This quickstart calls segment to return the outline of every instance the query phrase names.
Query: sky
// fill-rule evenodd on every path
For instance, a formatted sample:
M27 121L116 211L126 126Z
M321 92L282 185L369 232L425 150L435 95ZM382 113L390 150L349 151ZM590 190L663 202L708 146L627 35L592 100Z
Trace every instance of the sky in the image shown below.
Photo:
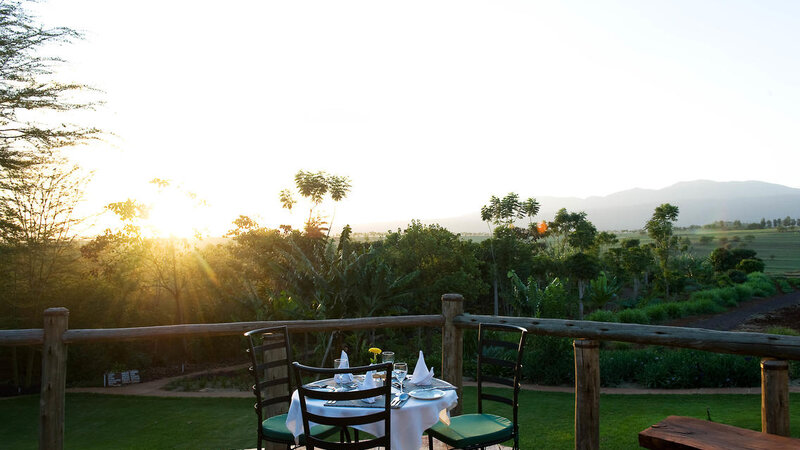
M80 117L110 133L105 140L69 153L84 167L96 171L83 208L99 212L105 204L131 198L162 205L162 229L180 234L188 223L214 236L223 233L240 213L268 226L303 223L307 206L300 205L292 215L280 209L279 191L291 187L297 170L322 171L351 178L352 192L338 204L324 203L320 210L333 218L334 231L346 223L442 218L476 213L492 196L515 192L524 198L550 196L597 197L632 188L660 189L681 181L707 179L719 181L758 180L800 188L797 172L800 114L800 1L400 1L150 1L51 0L35 7L43 22L82 30L85 39L57 49L66 62L57 75L98 88L105 105ZM155 177L172 181L172 200L147 182ZM204 204L183 198L175 192L194 192Z

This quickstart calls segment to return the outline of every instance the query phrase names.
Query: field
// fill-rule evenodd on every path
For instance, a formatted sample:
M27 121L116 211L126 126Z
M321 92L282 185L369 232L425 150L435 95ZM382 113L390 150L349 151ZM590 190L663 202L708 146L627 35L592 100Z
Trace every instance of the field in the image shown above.
M714 230L698 229L696 230L677 230L675 234L681 238L686 237L690 239L691 243L690 251L697 257L705 259L713 250L721 245L721 240L726 240L734 248L743 247L755 250L758 257L765 261L765 272L771 274L786 274L792 276L800 277L800 230L791 230L783 232L778 232L772 229L756 230ZM619 239L633 238L640 239L642 244L652 241L645 232L626 232L614 232ZM489 238L489 233L484 234L470 234L461 237L478 243ZM707 243L700 243L701 236L709 236L714 239Z
M763 259L766 266L765 272L771 274L793 274L800 277L800 231L795 230L783 232L779 232L770 229L762 230L701 230L678 230L675 234L681 238L689 238L691 242L690 251L696 256L702 258L706 257L725 240L734 248L742 247L751 249L756 251L759 258ZM650 241L646 234L632 233L621 233L617 235L620 239L633 237L641 239L642 243L646 243ZM714 238L710 243L700 243L702 236L708 236Z
M65 448L96 449L116 448L121 449L190 449L253 448L256 444L254 435L255 419L251 399L213 398L163 398L84 394L67 394ZM714 421L756 430L760 429L760 395L601 395L600 448L613 449L638 449L637 433L669 415L682 415L705 419L710 416ZM567 393L523 391L520 398L521 448L572 449L573 443L574 395ZM24 396L0 400L0 445L4 448L37 449L38 396ZM475 411L476 387L466 387L464 412ZM797 408L791 408L792 436L797 437L800 432L800 414ZM790 394L790 402L796 405L800 398L800 394Z

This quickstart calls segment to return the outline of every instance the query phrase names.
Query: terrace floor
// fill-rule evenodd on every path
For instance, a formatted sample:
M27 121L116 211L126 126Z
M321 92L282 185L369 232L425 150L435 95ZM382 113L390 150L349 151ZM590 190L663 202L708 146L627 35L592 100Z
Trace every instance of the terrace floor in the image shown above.
M508 447L500 445L494 445L492 446L487 446L485 450L511 450L511 447ZM434 443L434 450L447 450L448 448L442 442L436 441ZM423 435L423 445L419 450L428 450L428 437ZM249 450L255 450L254 448Z

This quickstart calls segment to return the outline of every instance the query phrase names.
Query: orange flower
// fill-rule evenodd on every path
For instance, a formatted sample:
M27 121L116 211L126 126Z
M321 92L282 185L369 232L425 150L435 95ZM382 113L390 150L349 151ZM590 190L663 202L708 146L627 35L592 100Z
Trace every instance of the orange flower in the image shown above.
M548 227L546 222L544 221L542 221L537 227L537 232L538 230L539 234L543 234L547 231Z

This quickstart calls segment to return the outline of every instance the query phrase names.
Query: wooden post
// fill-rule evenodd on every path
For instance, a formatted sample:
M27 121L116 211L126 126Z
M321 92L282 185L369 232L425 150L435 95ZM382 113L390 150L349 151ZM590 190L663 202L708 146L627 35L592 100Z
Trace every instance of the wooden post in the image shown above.
M442 331L442 379L457 387L458 401L457 406L450 411L452 416L460 415L462 411L463 401L463 331L455 326L453 318L464 313L463 296L459 294L445 294L441 296L442 304L442 313L445 319Z
M578 339L573 341L575 364L575 450L599 450L599 396L600 391L599 352L599 342L594 340Z
M761 406L762 432L790 437L789 417L789 386L788 365L787 361L768 358L761 360Z
M40 398L40 415L39 448L43 450L58 450L63 449L65 410L65 396L66 374L67 346L62 339L63 333L67 330L69 311L65 308L50 308L44 311L44 341L42 349L42 378Z

